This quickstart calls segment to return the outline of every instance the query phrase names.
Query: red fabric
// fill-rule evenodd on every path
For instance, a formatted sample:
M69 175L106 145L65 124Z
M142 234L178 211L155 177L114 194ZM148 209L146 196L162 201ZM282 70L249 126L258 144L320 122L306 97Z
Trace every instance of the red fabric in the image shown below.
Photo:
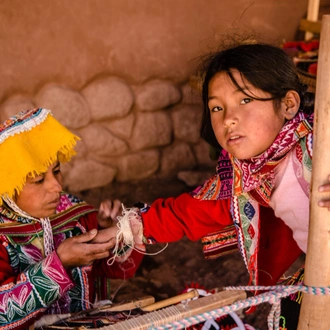
M275 216L272 208L260 206L260 242L258 256L259 285L274 285L284 273L302 253L292 235L292 230L280 219Z
M300 49L305 52L307 52L319 49L319 40L313 40L309 41L292 41L286 42L282 45L284 49L289 48L295 48Z
M144 233L145 237L153 239L157 242L173 242L179 240L185 235L191 240L195 241L210 233L219 231L225 227L232 224L232 220L229 212L230 206L230 200L220 200L216 201L206 200L197 200L187 193L184 193L179 196L165 199L157 199L146 213L142 213L144 228Z
M308 73L315 75L317 74L317 63L313 63L309 65L308 68Z
M302 253L292 235L292 230L280 219L275 216L272 208L260 206L260 242L258 254L258 281L257 285L266 286L276 285L276 284L280 278L285 272ZM256 306L253 306L244 312L247 314L253 314L256 310Z
M12 282L16 283L16 276L15 276L12 268L9 263L9 259L8 254L5 248L1 243L0 246L0 284L1 286Z

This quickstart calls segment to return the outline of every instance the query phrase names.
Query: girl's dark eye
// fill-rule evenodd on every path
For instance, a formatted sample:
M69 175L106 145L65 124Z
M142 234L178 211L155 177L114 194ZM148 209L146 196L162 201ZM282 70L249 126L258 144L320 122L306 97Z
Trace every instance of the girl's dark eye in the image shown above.
M211 112L218 112L223 110L221 107L217 106L215 108L214 106L211 110Z
M251 102L253 100L250 98L244 98L241 102L241 104L246 104Z

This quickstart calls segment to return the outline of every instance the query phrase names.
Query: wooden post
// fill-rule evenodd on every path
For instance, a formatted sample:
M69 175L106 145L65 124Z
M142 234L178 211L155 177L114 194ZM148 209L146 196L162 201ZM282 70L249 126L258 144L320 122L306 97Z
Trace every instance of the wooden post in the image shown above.
M308 1L307 16L307 21L316 22L318 21L319 12L320 0L310 0ZM305 39L306 41L312 39L313 37L313 33L307 31L305 34Z
M305 277L304 281L307 286L323 287L330 286L330 211L326 208L322 208L317 205L319 199L330 198L330 194L321 193L317 191L320 185L325 184L330 173L330 60L329 56L330 52L330 15L323 15L322 20L316 87L315 112L313 149L313 161L311 191L310 206L310 214L308 244L305 267ZM298 330L330 330L330 295L319 296L308 294L303 294L303 298L299 320Z

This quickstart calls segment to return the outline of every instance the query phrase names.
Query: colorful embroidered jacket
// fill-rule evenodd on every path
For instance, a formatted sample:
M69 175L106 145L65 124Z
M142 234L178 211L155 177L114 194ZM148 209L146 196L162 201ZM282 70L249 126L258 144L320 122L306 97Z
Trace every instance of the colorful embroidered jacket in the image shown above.
M128 278L133 276L142 259L143 255L133 252L125 263L115 263L108 267L107 259L97 261L91 266L73 268L70 272L65 270L55 251L46 257L43 256L42 236L44 231L39 223L20 217L4 205L0 209L0 329L26 329L44 314L54 314L75 312L90 308L95 300L96 290L95 285L97 279L112 278ZM69 237L75 236L98 227L97 220L97 211L91 206L71 195L62 193L60 200L60 204L57 209L57 214L49 219L53 230L54 244L55 250L62 241Z
M306 186L311 170L312 140L312 128L313 116L308 118L303 114L298 114L296 119L283 128L266 155L264 162L261 156L250 164L246 162L238 163L225 152L220 156L216 175L208 180L190 195L186 193L176 198L158 199L153 204L142 211L145 243L164 242L170 242L178 240L185 235L192 240L202 239L204 251L207 258L214 258L239 248L249 272L251 283L263 285L273 285L297 258L302 253L292 236L292 231L282 220L275 217L274 211L268 206L274 182L274 169L288 153L293 153L297 164L296 172L297 180L302 186ZM239 167L249 167L246 172Z

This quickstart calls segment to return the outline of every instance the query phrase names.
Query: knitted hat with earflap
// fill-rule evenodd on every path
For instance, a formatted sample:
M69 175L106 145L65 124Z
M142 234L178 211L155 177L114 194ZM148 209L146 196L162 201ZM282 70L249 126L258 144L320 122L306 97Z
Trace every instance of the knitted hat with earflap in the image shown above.
M7 198L11 199L22 191L28 175L33 177L46 172L49 166L57 161L64 162L69 161L75 153L74 148L79 137L74 135L53 117L50 110L40 108L23 111L8 119L0 125L0 206L3 202L2 198Z

